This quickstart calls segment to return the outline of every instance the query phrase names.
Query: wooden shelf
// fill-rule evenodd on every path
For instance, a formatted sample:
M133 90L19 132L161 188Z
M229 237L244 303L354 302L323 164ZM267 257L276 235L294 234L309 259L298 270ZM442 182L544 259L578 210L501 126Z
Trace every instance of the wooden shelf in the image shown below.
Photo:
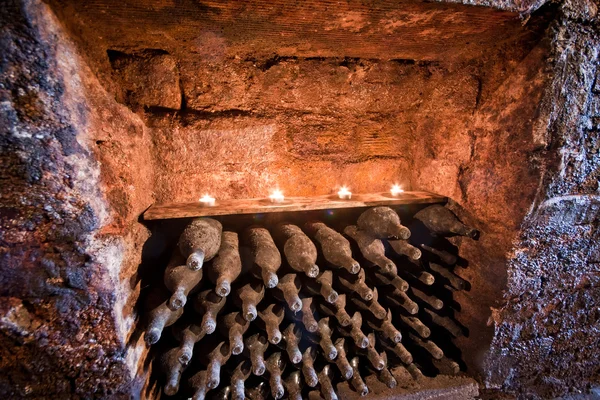
M203 206L200 202L172 203L154 205L144 212L143 216L144 220L152 220L231 215L303 211L368 207L384 205L435 204L447 202L447 197L424 191L415 191L411 192L405 192L394 198L388 193L352 194L352 200L341 200L335 195L308 197L292 197L286 198L284 203L275 204L266 199L242 199L220 200L212 207Z

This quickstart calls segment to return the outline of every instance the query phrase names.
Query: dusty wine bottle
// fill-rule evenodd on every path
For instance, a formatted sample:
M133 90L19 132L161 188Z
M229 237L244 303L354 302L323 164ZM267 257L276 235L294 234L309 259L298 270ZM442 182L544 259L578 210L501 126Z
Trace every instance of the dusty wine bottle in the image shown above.
M353 373L353 369L348 360L346 356L345 342L345 338L338 338L334 344L338 354L336 358L335 362L340 372L343 379L348 380L352 378Z
M406 369L414 379L418 381L419 380L423 378L424 378L424 376L421 370L420 370L413 362L405 367Z
M333 376L333 372L330 365L326 364L318 375L320 386L320 390L322 395L325 400L337 400L338 398L335 392L332 381Z
M421 320L416 317L408 316L401 315L400 317L402 322L407 326L417 333L420 337L424 338L428 338L430 336L431 332L429 328L423 324Z
M388 362L387 355L385 351L379 354L380 358L384 361L384 367L380 370L375 372L379 380L384 383L387 387L391 389L397 387L397 382L396 380L389 370L387 366Z
M440 326L446 330L455 337L463 336L463 329L455 322L449 317L441 316L434 312L426 309L426 312L433 323Z
M264 381L261 381L254 385L246 388L246 393L248 400L265 400L270 399L269 392L268 383Z
M323 256L327 262L338 268L343 268L352 274L358 273L360 266L358 262L352 258L352 254L349 241L343 236L334 230L328 227L323 222L308 222L305 226L308 233L319 243Z
M332 286L333 282L333 275L332 271L328 270L326 271L322 271L319 275L316 280L317 284L320 285L319 293L327 302L332 303L336 301L338 297L338 293L334 290Z
M413 363L413 358L411 353L400 343L390 343L382 339L381 343L384 348L391 351L397 355L403 363L407 365Z
M238 363L231 375L231 400L245 400L245 382L250 375L251 371L251 365L247 360L243 360Z
M441 310L445 304L441 300L433 296L431 296L414 287L410 288L410 293L416 298L436 310Z
M357 225L359 229L368 233L380 239L396 238L405 240L409 238L411 233L407 227L403 226L397 213L389 207L380 206L378 207L370 208L362 213L357 220Z
M467 286L467 282L463 279L446 268L437 264L433 263L429 263L430 269L441 276L447 280L451 287L457 290L465 290Z
M355 391L361 396L366 396L369 392L368 388L364 381L360 375L359 366L359 357L355 357L349 362L353 369L353 372L351 380L351 384Z
M442 236L448 236L457 235L469 237L476 240L479 238L479 231L475 229L468 227L462 223L454 213L442 205L436 204L425 208L414 215L414 218L422 222L434 234Z
M406 293L394 288L394 290L388 294L387 298L388 302L392 303L394 306L398 306L404 308L409 314L413 315L417 313L419 309L418 305L414 301L408 297Z
M367 348L369 344L369 340L366 335L362 332L361 328L362 324L362 315L358 311L353 314L351 321L351 324L347 327L338 327L338 332L344 336L352 338L357 347L362 348Z
M365 271L361 268L359 272L355 275L350 275L350 276L342 274L337 275L338 281L340 285L342 290L347 293L357 293L363 300L368 301L373 300L373 291L366 285L365 280Z
M279 327L284 318L285 314L285 310L281 304L270 304L259 312L259 318L260 322L259 326L263 327L266 332L268 337L268 341L273 344L278 344L282 338L282 334Z
M393 325L392 320L392 314L390 309L388 309L385 319L381 320L371 318L367 319L367 324L373 329L380 332L383 337L395 343L399 343L402 339L402 335L400 331Z
M268 343L265 337L257 333L247 338L245 344L250 357L251 362L252 366L252 371L254 375L259 376L263 375L266 369L265 365L264 354L268 346Z
M192 395L192 400L205 400L207 394L210 389L208 388L207 383L207 370L201 370L192 376L188 381L190 385L194 392L193 397Z
M283 397L284 393L284 389L282 381L282 372L285 366L283 361L281 358L281 353L275 351L266 361L266 367L269 374L269 381L272 395L275 400L279 399Z
M381 371L385 366L385 362L380 356L380 355L375 348L376 342L375 335L371 332L368 336L369 345L364 349L362 349L358 352L365 354L368 361L377 371Z
M211 289L200 292L196 298L196 301L194 305L197 312L202 314L202 319L201 326L206 334L211 334L215 331L217 324L216 319L218 314L222 309L226 302L226 298L218 295Z
M249 327L249 322L243 318L240 312L235 311L222 316L219 325L218 325L222 334L228 337L229 341L229 346L233 355L238 355L242 352L244 348L243 335Z
M181 376L185 368L185 366L180 363L177 356L178 354L178 348L172 348L161 356L161 367L166 377L166 382L164 388L164 393L168 396L174 395L178 392L180 383Z
M385 248L381 240L377 238L365 231L359 230L357 226L351 225L344 228L344 233L353 239L357 244L363 257L370 262L385 271L397 273L397 268L393 261L385 256Z
M253 258L253 262L257 269L254 274L262 279L266 288L274 288L278 283L278 279L277 272L282 264L281 255L268 230L264 228L255 226L247 229L245 233L246 240L250 246Z
M165 327L169 326L176 322L180 318L183 313L183 308L180 308L174 311L169 308L167 304L168 300L167 300L149 312L148 324L144 338L147 345L149 346L156 343L160 338Z
M290 323L284 331L283 335L286 345L286 351L288 355L289 360L294 364L299 364L302 360L302 354L298 346L302 337L302 333L299 327L297 327L294 323Z
M301 383L301 376L300 371L292 371L284 380L284 385L286 390L288 394L288 400L303 400L302 394Z
M284 254L290 267L296 271L305 273L308 277L315 278L319 272L319 268L316 264L317 258L317 250L314 244L304 233L298 226L287 223L282 223L275 228L275 236L284 250Z
M441 359L444 355L443 351L431 340L424 340L415 335L409 333L409 339L415 344L420 347L424 349L431 354L433 358L437 359Z
M186 264L190 269L195 270L201 269L204 263L212 259L218 252L221 242L222 226L220 222L216 220L208 218L198 218L191 221L184 230L179 239L178 246L182 256L186 259Z
M207 386L210 390L216 388L220 383L220 376L221 368L228 360L231 354L229 345L225 342L221 341L212 346L209 347L207 356L201 355L207 365Z
M387 240L393 250L399 255L404 255L414 260L420 259L422 255L421 251L417 248L413 246L406 240L399 239L397 240Z
M338 295L338 298L334 304L324 303L319 303L319 310L326 315L335 317L339 324L344 327L350 326L351 322L351 318L345 309L346 303L346 294Z
M236 296L234 297L234 301L238 307L241 307L244 318L250 322L256 319L257 315L257 306L264 297L265 289L263 283L259 281L252 281L240 287L236 290Z
M406 281L395 274L390 277L377 271L373 271L370 276L374 282L378 285L388 285L393 286L399 290L403 291L407 291L410 285Z
M378 302L378 292L377 288L373 288L373 299L367 302L358 297L351 297L351 301L352 301L354 305L360 309L368 311L376 318L380 319L384 319L387 313L387 312Z
M193 323L187 325L181 329L174 330L174 336L179 340L180 344L178 348L178 360L183 365L187 365L190 361L192 357L195 344L206 336L206 330L201 326Z
M167 287L172 294L167 304L173 311L183 307L186 304L188 295L198 284L202 278L202 269L196 270L189 269L186 264L178 249L176 249L173 254L169 263L165 270L164 279L165 286Z
M314 361L316 357L316 349L310 346L305 349L303 354L302 361L302 374L304 378L307 385L314 388L318 383L318 377L315 369L314 368Z
M444 357L438 360L434 358L432 361L433 365L437 368L440 374L449 375L457 375L460 371L460 365L454 361L446 357Z
M314 317L313 308L313 297L306 297L302 298L301 321L308 332L313 333L317 331L318 327L318 323Z
M216 285L215 292L220 296L224 297L228 296L231 290L231 284L240 274L242 266L239 251L239 243L237 233L225 231L222 235L221 245L214 261L207 269L207 275L211 282Z
M311 336L309 336L309 340L311 340L319 345L323 351L325 358L329 361L333 361L337 356L337 351L334 346L332 340L332 332L329 326L329 318L327 317L319 320L317 334L318 332L318 340Z
M425 244L420 244L421 248L432 254L433 254L439 258L444 264L449 265L455 265L457 262L457 257L454 255L448 252L443 250L439 250Z
M277 285L273 293L278 299L283 300L287 303L288 307L294 312L298 312L302 307L302 302L299 295L301 284L299 277L295 274L290 273L283 276Z

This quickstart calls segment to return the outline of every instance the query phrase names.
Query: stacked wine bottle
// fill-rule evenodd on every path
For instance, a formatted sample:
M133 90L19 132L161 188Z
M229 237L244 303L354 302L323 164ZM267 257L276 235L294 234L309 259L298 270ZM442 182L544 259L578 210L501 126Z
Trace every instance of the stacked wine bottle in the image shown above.
M460 373L461 362L449 339L465 334L465 329L453 318L458 307L453 304L452 291L467 289L468 283L453 271L458 256L435 246L437 238L459 235L477 239L479 232L464 225L446 206L432 205L417 212L411 219L420 223L432 239L415 242L395 211L387 207L373 207L360 214L355 225L346 226L341 233L318 221L296 224L283 222L271 227L251 226L239 233L223 230L221 222L210 218L193 219L183 231L164 274L164 282L171 295L149 312L145 340L149 346L157 343L168 327L179 343L157 356L164 379L164 395L175 396L181 387L195 400L210 398L245 399L279 398L301 399L317 389L324 399L337 399L337 385L346 380L349 388L363 397L369 393L366 376L373 375L391 389L400 380L417 380L424 375Z

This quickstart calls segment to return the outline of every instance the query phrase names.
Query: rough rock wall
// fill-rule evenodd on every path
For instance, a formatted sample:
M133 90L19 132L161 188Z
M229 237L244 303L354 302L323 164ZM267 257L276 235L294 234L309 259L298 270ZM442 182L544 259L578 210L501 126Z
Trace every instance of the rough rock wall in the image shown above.
M139 247L148 236L142 226L136 223L139 213L150 203L149 178L143 172L126 168L133 150L140 159L146 156L148 139L143 125L135 115L108 96L88 68L82 63L48 7L36 0L8 1L0 9L0 194L0 396L5 398L98 397L131 392L138 361L135 343L126 351L134 316L131 301L135 299L135 282L130 282L139 262ZM100 169L98 158L102 159L104 170Z
M600 99L598 69L598 53L600 46L596 4L591 2L565 2L562 7L562 17L554 30L553 45L553 77L545 95L538 136L548 154L537 197L522 226L521 231L509 256L507 285L504 305L493 310L495 333L487 364L487 385L505 391L515 391L525 398L550 398L569 390L574 391L585 390L600 383L600 366L598 355L600 348L600 231L600 193L598 183L600 172L598 125Z

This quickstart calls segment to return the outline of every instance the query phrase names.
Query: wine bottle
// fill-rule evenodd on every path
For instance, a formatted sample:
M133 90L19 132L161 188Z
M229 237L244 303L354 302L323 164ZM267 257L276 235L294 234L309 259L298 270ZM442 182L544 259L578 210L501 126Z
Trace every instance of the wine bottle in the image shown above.
M215 259L208 269L207 274L211 282L216 285L215 292L220 296L225 297L229 295L231 288L231 283L239 276L242 267L239 249L239 243L237 233L227 231L222 234L221 246Z
M351 225L344 228L344 233L353 239L357 244L363 257L368 261L385 271L397 273L397 268L393 261L385 256L385 248L381 240L373 236L367 232L359 229L356 225Z
M211 395L211 400L230 400L232 395L232 390L231 386L225 386L221 388L212 396Z
M336 358L335 362L340 372L343 379L348 380L352 378L353 373L353 369L348 360L346 351L345 346L345 338L338 338L334 344L338 354Z
M478 239L480 234L478 230L468 227L462 223L454 213L442 205L436 204L425 208L414 215L414 218L420 221L434 234L442 236L448 236L457 235L469 237L476 240Z
M441 300L433 296L431 296L414 287L409 290L413 296L418 299L432 308L436 310L441 310L445 304Z
M174 336L178 339L180 344L178 348L178 360L183 365L187 365L190 361L192 357L195 344L206 336L206 330L202 326L191 322L182 328L174 329Z
M190 385L194 392L193 397L192 395L192 400L205 400L208 391L210 390L207 385L207 370L201 370L192 376L188 381Z
M204 263L212 259L218 252L221 242L222 226L220 222L216 220L208 218L198 218L191 221L186 227L180 237L178 242L178 246L182 256L186 259L186 264L190 269L195 270L201 269Z
M397 240L387 240L393 250L399 255L405 255L411 259L416 260L420 259L422 255L421 251L417 248L413 246L406 240L399 239Z
M281 246L284 250L284 254L290 267L296 271L305 273L308 277L315 278L319 272L319 268L316 264L317 258L317 249L313 243L298 226L287 223L282 223L276 227L275 234Z
M411 363L405 367L406 369L414 379L418 381L424 378L424 376L420 369L413 363Z
M460 371L460 365L454 361L446 357L444 357L438 360L434 358L432 361L433 365L437 368L440 374L446 375L450 375L450 376L458 374Z
M356 307L363 310L368 311L376 318L380 319L384 319L387 313L387 312L378 302L378 293L377 288L373 288L373 299L370 301L365 301L358 297L351 297L351 300Z
M370 208L362 213L357 220L357 225L360 230L367 232L379 239L386 239L390 238L403 239L405 240L409 238L411 233L407 227L403 226L397 213L389 207L380 206L378 207Z
M368 336L368 345L365 349L360 349L359 352L365 354L368 361L377 371L381 371L385 366L385 362L375 348L376 342L375 336L372 332Z
M302 360L302 354L298 346L302 337L302 333L299 327L297 327L294 323L290 323L284 331L283 335L286 345L286 351L288 355L289 360L294 364L299 364Z
M250 375L251 371L251 364L247 360L243 360L238 363L231 375L231 400L245 400L245 382Z
M402 322L423 338L427 338L430 336L431 332L429 328L423 324L421 320L416 317L409 316L405 316L401 315L400 317Z
M376 286L383 285L388 285L393 286L399 290L404 292L408 290L409 284L405 280L401 278L396 274L388 276L378 271L373 271L370 275Z
M380 332L384 338L388 339L394 343L399 343L402 339L402 335L400 331L393 325L392 320L392 314L390 309L388 309L385 319L381 320L371 318L367 319L367 324L373 329Z
M353 372L351 380L351 384L355 391L362 397L366 396L369 392L368 388L364 381L360 375L359 366L359 357L355 357L349 362L353 369Z
M346 327L350 326L351 322L351 318L349 314L345 311L346 301L346 294L338 295L338 298L334 304L324 303L319 303L319 309L322 313L326 315L335 317L338 322L341 326Z
M314 368L314 361L316 357L316 349L310 346L305 349L303 354L302 361L302 374L304 377L306 384L310 387L314 388L318 383L318 377L315 369Z
M257 333L247 338L245 344L250 357L251 362L252 366L252 371L254 375L259 376L263 375L266 369L265 365L264 354L268 346L268 343L265 337Z
M178 249L176 249L173 254L164 274L164 281L165 285L172 294L167 304L173 311L183 307L186 303L188 294L198 285L202 278L202 269L197 270L193 270L187 267L184 259L181 255Z
M451 287L457 290L465 290L467 286L467 282L463 279L446 268L434 263L429 263L430 269L436 273L444 278L449 283Z
M303 400L302 394L301 383L301 376L300 371L292 371L284 380L284 385L286 390L288 394L288 400Z
M307 331L313 333L317 331L318 327L318 323L314 317L313 306L313 297L306 297L302 298L301 321Z
M463 330L458 324L448 317L438 315L438 314L430 310L425 309L425 311L429 316L429 317L433 323L443 328L455 337L459 337L463 335Z
M301 285L299 277L295 274L290 273L283 276L277 285L273 293L279 300L284 300L287 304L290 309L294 312L298 312L302 307L302 302L299 296Z
M248 328L249 322L242 317L241 313L236 311L222 316L219 325L220 330L223 335L227 336L229 340L229 344L232 354L239 355L244 349L243 335Z
M268 341L273 344L278 344L282 338L282 334L279 328L279 326L283 320L285 315L285 310L281 304L270 304L259 312L260 326L264 328L266 332L268 337Z
M317 329L318 339L313 336L308 336L309 340L310 340L319 345L323 351L323 354L328 361L333 361L337 356L337 351L334 346L332 340L332 332L329 326L329 316L318 321L318 327L318 331Z
M387 355L385 351L379 354L381 359L384 363L384 367L379 371L375 371L377 376L379 380L385 384L388 388L392 389L397 386L397 381L391 373L388 368L388 362Z
M454 255L446 251L436 249L425 244L420 244L421 248L432 254L433 254L439 258L444 264L451 266L456 264L457 262L457 257Z
M318 375L320 386L320 390L322 395L325 400L337 400L338 398L335 392L332 381L333 379L333 372L330 365L326 364Z
M352 338L357 347L362 348L367 348L369 344L369 341L366 335L362 332L361 328L362 324L362 315L358 311L353 314L351 321L351 324L347 327L338 326L338 331L344 336Z
M389 343L382 339L381 343L384 348L391 351L396 354L405 365L412 364L413 360L412 354L404 347L402 343Z
M253 264L258 268L254 272L256 276L262 279L266 288L274 288L278 282L277 272L282 264L281 255L274 242L268 230L264 228L255 226L247 229L245 233L245 237L250 246L253 258Z
M327 302L332 303L336 301L338 297L338 293L334 290L332 286L333 282L333 275L332 271L328 270L326 271L322 271L318 276L316 280L317 284L320 286L319 293Z
M254 385L246 388L246 395L249 400L266 400L270 398L269 393L268 383L264 381L261 381Z
M373 300L373 291L366 285L365 280L365 271L361 268L359 272L355 275L349 276L342 274L337 275L340 286L343 291L347 293L357 293L363 300L368 301Z
M415 335L409 333L409 339L416 345L424 349L431 354L433 358L437 359L441 359L444 355L443 351L431 340L424 340Z
M207 349L208 353L206 355L202 354L202 358L207 367L207 386L210 390L216 388L220 383L220 376L221 368L227 361L231 355L230 347L224 340L213 344Z
M171 326L174 323L180 318L183 313L183 307L173 311L167 306L168 300L162 303L149 312L148 325L144 337L145 341L148 346L155 344L160 338L165 327Z
M327 262L338 268L343 268L352 274L358 273L360 266L358 262L352 258L352 254L350 244L346 238L334 230L328 227L323 222L308 222L305 227L308 233L319 243L323 256Z
M393 304L395 306L404 308L409 314L413 315L417 313L419 309L418 305L411 299L406 295L406 293L394 288L394 290L388 294L387 298L388 302Z
M259 281L252 281L240 287L236 290L236 295L234 298L236 305L242 309L242 313L245 319L250 322L256 319L257 315L257 306L264 297L265 289L263 283Z
M202 315L201 327L206 334L211 334L215 331L217 324L216 319L218 314L222 309L226 302L226 298L217 295L214 291L209 289L199 293L194 304L196 311Z
M266 361L266 367L269 374L269 381L272 395L275 400L279 399L283 397L284 393L284 389L282 381L282 372L285 366L283 361L281 358L281 353L275 351Z
M181 376L185 368L185 366L180 363L177 356L178 352L178 348L172 348L161 356L160 361L162 370L166 377L166 383L164 387L164 393L168 396L174 395L178 392L180 383Z

